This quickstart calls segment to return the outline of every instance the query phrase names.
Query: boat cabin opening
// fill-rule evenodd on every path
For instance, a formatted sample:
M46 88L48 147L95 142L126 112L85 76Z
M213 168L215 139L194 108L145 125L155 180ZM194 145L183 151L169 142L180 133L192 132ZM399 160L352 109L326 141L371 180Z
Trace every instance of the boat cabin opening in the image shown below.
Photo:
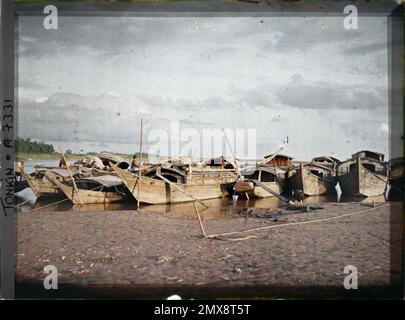
M76 186L80 189L95 191L103 191L104 187L102 184L96 182L90 181L85 181L79 180L77 181L76 182ZM73 186L73 183L70 183L71 186Z
M246 174L243 176L247 179L252 179L257 180L260 182L277 182L278 180L276 174L273 172L272 172L265 170L259 169L250 174Z
M341 161L336 158L327 156L320 156L312 159L312 162L315 162L323 164L330 164L332 165L337 164L341 163L339 162Z
M317 176L321 178L324 178L325 174L326 173L320 170L316 170L312 169L311 171L310 169L310 173Z
M319 164L310 163L303 165L305 169L308 173L320 178L327 178L333 175L333 169L330 168L326 166L321 165Z
M185 183L186 177L185 173L175 168L161 168L160 166L156 166L150 170L146 171L143 175L151 178L160 180L162 179L158 176L160 175L165 178L171 182L178 183Z
M223 157L220 157L216 158L211 158L204 162L205 165L212 168L229 169L235 169L236 167L237 166L233 163L227 160Z
M366 162L362 162L361 165L368 171L372 173L380 174L385 175L386 171L386 170L385 166L381 165L378 163ZM351 171L356 168L357 164L355 163L351 163L349 169Z
M162 172L161 175L165 178L171 182L178 183L184 183L184 176L171 172ZM157 178L159 177L154 177Z

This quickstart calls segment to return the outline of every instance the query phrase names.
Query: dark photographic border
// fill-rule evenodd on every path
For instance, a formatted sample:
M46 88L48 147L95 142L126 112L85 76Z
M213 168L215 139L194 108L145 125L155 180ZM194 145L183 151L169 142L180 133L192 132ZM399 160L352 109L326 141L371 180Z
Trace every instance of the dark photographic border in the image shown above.
M43 15L44 5L53 4L57 6L59 15L66 16L130 16L167 17L185 16L192 17L215 16L225 17L256 16L338 16L344 18L343 8L347 5L357 5L359 16L372 16L387 17L388 29L389 96L390 146L390 154L395 150L403 150L404 141L403 137L404 125L403 97L404 37L403 21L404 13L402 5L398 6L395 2L307 2L249 2L203 1L195 2L181 1L177 2L79 3L48 2L31 4L19 3L9 0L1 1L1 98L2 102L1 115L2 126L1 135L1 216L0 225L1 229L0 270L1 274L0 297L6 299L14 299L15 292L16 215L14 211L14 140L17 130L18 103L17 98L18 79L16 71L18 67L15 48L18 16ZM68 297L97 297L101 292L105 293L101 297L142 297L166 295L172 292L215 297L215 295L230 297L254 296L259 293L278 296L307 297L314 293L318 296L328 296L329 292L336 292L336 288L323 288L315 286L298 288L296 292L285 292L285 288L269 287L257 288L211 288L202 292L192 287L178 288L150 288L116 289L106 295L105 288L89 288L72 288L67 290ZM390 214L390 266L400 267L401 274L391 272L391 287L362 289L362 293L369 292L372 298L404 298L404 218L402 214L400 222ZM358 294L348 293L347 298L360 298ZM53 296L48 292L40 297L49 298ZM398 240L402 245L402 250L398 253ZM392 142L402 138L402 145ZM61 298L60 294L54 296Z

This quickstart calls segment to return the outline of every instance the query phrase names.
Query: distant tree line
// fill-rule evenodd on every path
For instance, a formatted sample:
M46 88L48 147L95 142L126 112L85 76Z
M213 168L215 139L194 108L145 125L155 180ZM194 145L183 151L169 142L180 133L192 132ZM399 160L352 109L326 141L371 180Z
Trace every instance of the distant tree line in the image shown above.
M26 139L22 138L18 138L17 137L15 147L16 145L16 152L25 153L40 153L51 154L55 152L54 147L54 146L50 144L46 144L45 142L41 141L33 141L29 138Z
M133 159L140 158L141 155L143 159L147 159L149 156L149 154L148 153L144 153L136 152L135 154L134 152Z

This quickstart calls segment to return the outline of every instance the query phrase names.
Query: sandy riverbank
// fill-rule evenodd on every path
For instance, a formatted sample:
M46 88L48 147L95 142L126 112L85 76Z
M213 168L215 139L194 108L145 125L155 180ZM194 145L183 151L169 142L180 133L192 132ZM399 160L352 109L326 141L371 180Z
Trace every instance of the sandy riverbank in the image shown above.
M401 243L393 240L399 239L400 225L402 217L402 204L392 203L363 213L329 221L280 227L241 234L237 237L256 236L242 241L203 239L196 219L182 219L168 213L125 211L79 212L35 212L18 214L17 293L25 297L31 296L56 297L90 295L84 288L91 285L101 289L90 294L105 296L164 296L174 291L188 296L203 295L227 296L238 295L275 297L286 296L338 296L347 294L343 287L343 268L347 265L355 265L359 272L359 285L358 296L367 295L372 291L375 295L392 293L388 289L400 275L400 268L394 258L400 253ZM272 225L326 218L370 208L370 204L355 203L335 204L325 204L323 209L302 213L291 212L265 218L236 216L232 219L205 220L204 224L207 234L230 232ZM59 289L51 293L42 288L44 266L54 264L59 270Z

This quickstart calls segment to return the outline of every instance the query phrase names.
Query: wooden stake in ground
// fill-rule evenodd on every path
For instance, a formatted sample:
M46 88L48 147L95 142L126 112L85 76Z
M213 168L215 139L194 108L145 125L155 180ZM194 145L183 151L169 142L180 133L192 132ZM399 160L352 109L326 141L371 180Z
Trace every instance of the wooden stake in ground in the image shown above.
M205 239L206 235L199 212L195 201L193 203L195 211L199 224L202 234Z
M141 176L142 164L142 151L143 133L143 119L141 119L140 134L140 143L139 162L139 168L138 173L139 177L138 181L137 200L137 210L139 211L140 206L140 202L139 198L140 194Z
M79 191L76 184L68 163L66 159L65 155L63 151L61 151L62 155L63 158L65 163L66 163L66 167L72 179L72 181L74 188L78 195L79 200L81 205L83 205L83 203L81 199Z
M180 191L188 196L192 199L194 200L193 204L199 224L201 230L204 238L206 237L205 231L199 213L196 203L199 202L199 203L207 208L209 207L198 199L193 197L192 195L185 191L175 184L164 177L159 173L158 173L155 175L167 183Z

